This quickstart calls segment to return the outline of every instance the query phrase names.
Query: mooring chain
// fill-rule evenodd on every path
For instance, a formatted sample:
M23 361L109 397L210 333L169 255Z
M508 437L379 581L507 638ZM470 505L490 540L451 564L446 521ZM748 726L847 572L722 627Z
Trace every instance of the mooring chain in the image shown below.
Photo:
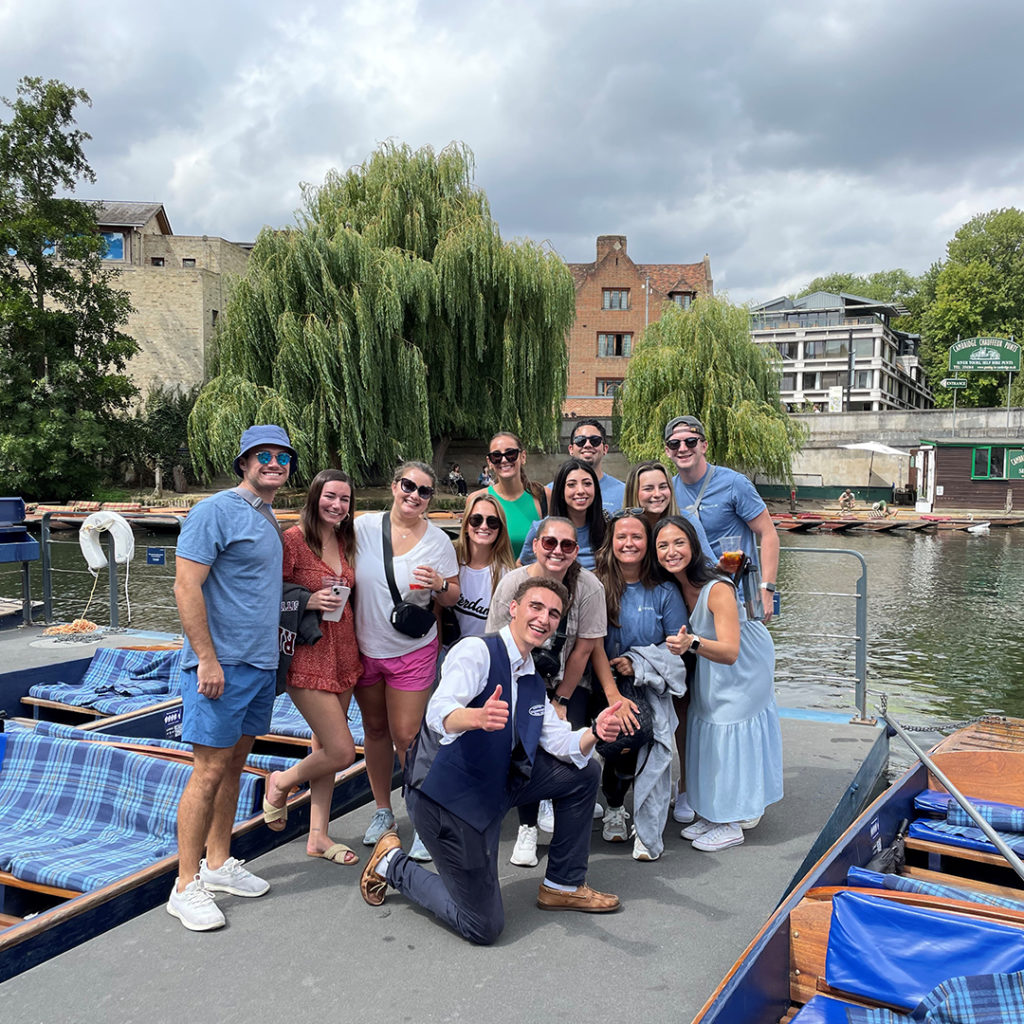
M907 724L899 721L900 726L907 732L952 732L980 722L1006 722L1006 716L994 714L982 714L971 719L954 722L948 722L924 724ZM870 690L868 692L880 697L879 705L883 714L888 712L888 696L886 692Z

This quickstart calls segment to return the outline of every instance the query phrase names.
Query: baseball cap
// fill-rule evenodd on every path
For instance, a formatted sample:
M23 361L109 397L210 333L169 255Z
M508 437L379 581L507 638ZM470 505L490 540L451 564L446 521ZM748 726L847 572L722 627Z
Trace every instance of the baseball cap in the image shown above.
M265 445L271 445L283 448L291 454L291 473L295 473L297 460L296 453L285 430L277 425L267 424L265 425L255 425L245 430L240 441L239 452L234 461L233 466L235 474L239 477L243 476L240 466L240 461L247 453L255 448Z
M669 421L665 427L664 432L664 439L668 440L676 429L681 426L687 427L702 438L706 440L704 428L700 420L695 417L689 416L679 416Z

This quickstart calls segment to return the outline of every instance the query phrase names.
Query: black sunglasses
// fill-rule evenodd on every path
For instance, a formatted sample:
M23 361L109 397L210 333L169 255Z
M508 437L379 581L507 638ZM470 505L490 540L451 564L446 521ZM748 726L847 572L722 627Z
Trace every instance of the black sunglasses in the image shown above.
M501 527L501 520L496 516L488 515L486 517L478 513L474 513L467 518L468 525L473 528L478 528L486 522L488 529L497 530Z
M503 460L513 464L519 457L521 453L521 449L517 448L509 448L502 452L497 450L487 453L487 459L496 466L500 465Z
M436 493L433 487L416 485L413 481L408 478L401 478L399 482L402 491L408 494L417 492L422 499L429 500Z
M679 450L680 446L684 445L689 449L695 449L699 443L703 439L697 436L691 436L681 439L675 438L664 441L666 448L674 452Z
M611 517L611 521L615 521L624 518L641 518L646 512L643 508L635 507L633 508L625 508L617 510Z
M560 548L562 553L567 555L575 552L578 548L578 544L576 540L565 538L560 540L553 536L548 535L538 538L540 544L543 550L550 553Z
M580 434L574 437L572 440L573 445L579 448L583 448L588 443L595 448L601 446L605 443L604 438L599 434L585 435Z

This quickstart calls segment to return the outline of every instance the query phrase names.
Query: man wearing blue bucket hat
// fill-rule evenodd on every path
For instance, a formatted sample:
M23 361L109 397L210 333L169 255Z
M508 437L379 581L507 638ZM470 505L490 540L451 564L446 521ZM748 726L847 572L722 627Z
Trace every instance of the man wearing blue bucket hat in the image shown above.
M296 454L284 429L275 425L256 425L244 431L233 467L242 484L199 502L186 517L178 542L174 591L185 638L182 661L183 740L194 745L194 768L178 807L179 875L166 907L190 930L201 931L222 927L226 920L211 894L217 890L248 898L263 895L270 885L244 868L230 853L230 841L242 771L255 736L269 731L279 653L278 630L282 584L282 542L270 504L295 467Z

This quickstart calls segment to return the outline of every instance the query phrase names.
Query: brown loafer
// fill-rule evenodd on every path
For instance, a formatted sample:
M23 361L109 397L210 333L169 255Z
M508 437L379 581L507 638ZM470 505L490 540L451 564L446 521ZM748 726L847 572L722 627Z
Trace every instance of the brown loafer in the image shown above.
M387 853L396 848L400 849L400 840L397 832L392 828L383 834L376 844L373 851L368 860L360 878L360 892L365 902L372 906L379 906L384 903L387 887L387 881L376 872L376 867Z
M563 892L540 883L537 901L538 907L545 910L566 910L593 913L603 913L617 911L620 906L619 898L615 895L596 891L584 883L571 892Z

